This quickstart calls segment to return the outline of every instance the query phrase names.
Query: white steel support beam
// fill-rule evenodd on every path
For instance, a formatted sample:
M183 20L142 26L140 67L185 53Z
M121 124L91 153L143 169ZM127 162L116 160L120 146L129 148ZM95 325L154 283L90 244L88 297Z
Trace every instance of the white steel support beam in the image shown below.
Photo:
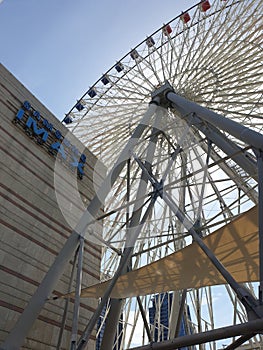
M200 119L205 121L211 124L217 128L226 132L245 143L259 150L263 150L263 135L240 124L219 114L212 111L193 102L188 100L183 97L178 95L169 89L169 84L167 83L167 90L166 96L167 100L171 102L175 107L179 107L180 110L184 110L189 115L193 113L197 115Z
M94 313L90 321L80 339L77 346L77 350L82 350L86 348L89 339L92 331L96 324L100 316L103 309L106 304L115 285L118 279L122 273L128 262L132 254L132 246L126 249L122 257L121 262L118 268L110 282L109 286L104 294L98 307ZM130 241L131 244L136 242L136 240L140 232L152 209L157 198L157 196L153 196L146 210L142 219L136 229L132 238L133 241ZM116 330L116 326L114 329ZM115 316L115 314L112 315Z
M251 321L237 325L224 327L209 331L200 333L183 336L170 340L156 343L152 343L148 345L127 349L130 350L172 350L180 348L199 344L203 344L209 342L217 340L224 339L241 335L247 335L249 339L251 337L257 333L262 332L263 326L263 319L259 319L257 320Z
M64 329L66 324L68 312L70 297L67 297L65 301L65 305L63 314L62 319L60 330L59 334L58 339L56 350L60 350L63 338ZM74 275L76 264L78 253L79 247L78 247L75 253L71 271L70 281L68 287L68 294L72 291L72 287L73 283ZM54 300L56 299L55 297Z
M71 350L75 350L77 341L78 329L79 310L80 302L81 289L82 279L83 258L84 248L84 238L82 237L81 236L80 241L78 256L77 274L76 278L75 297L75 299L73 313L72 329L71 342Z
M131 243L131 239L133 239L134 231L139 224L142 212L143 201L142 197L146 194L148 181L147 177L142 171L140 182L138 187L136 201L134 205L132 217L127 229L126 234L127 234L123 256L120 261L121 266L123 258L128 250L130 255L135 247ZM122 300L112 300L112 304L110 309L108 318L106 322L104 333L101 346L101 350L107 350L113 348L115 335L117 328L120 316ZM145 165L148 171L150 171L154 157L155 150L158 137L160 131L158 127L159 123L162 118L162 114L165 112L162 108L156 110L156 114L154 118L152 133L148 142L149 142L147 149L145 161ZM125 269L124 265L123 273L127 272L129 268L129 261Z
M242 149L235 144L234 142L229 139L221 132L217 128L207 123L203 123L196 115L192 118L191 116L188 121L190 122L218 147L226 154L230 156L243 170L249 174L252 178L257 179L257 171L256 162L252 161L252 159L247 157L243 152L242 154Z

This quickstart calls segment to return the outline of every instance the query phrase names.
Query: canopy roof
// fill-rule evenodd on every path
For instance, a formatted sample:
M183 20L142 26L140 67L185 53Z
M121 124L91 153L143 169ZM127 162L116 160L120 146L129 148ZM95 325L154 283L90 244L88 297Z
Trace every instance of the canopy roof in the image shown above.
M164 292L172 290L178 290L223 284L227 283L205 254L196 243L194 243L182 249L153 263L123 275L118 280L111 294L112 298L124 298ZM255 206L228 224L205 237L204 241L234 278L240 283L258 280L259 261L258 250L258 207ZM102 282L82 290L81 297L102 297L110 281Z

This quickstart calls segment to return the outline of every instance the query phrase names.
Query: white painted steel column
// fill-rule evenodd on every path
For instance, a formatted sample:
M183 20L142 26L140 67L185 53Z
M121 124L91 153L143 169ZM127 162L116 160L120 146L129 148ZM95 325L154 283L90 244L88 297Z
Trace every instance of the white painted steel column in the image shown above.
M72 327L71 344L71 350L75 350L77 342L78 328L79 313L80 301L81 291L82 275L83 263L84 243L84 238L80 236L80 242L78 256L77 276L76 278L75 299L73 313Z
M176 106L183 109L189 114L194 113L198 115L202 119L213 125L217 128L221 129L249 145L257 149L263 150L263 135L240 124L208 109L184 98L171 91L166 93L166 98Z
M156 343L152 343L148 345L127 349L130 350L172 350L193 345L202 344L212 341L233 337L241 335L252 335L257 333L261 333L263 328L263 320L259 319L237 325L224 327L209 331L201 333L193 334L179 337L172 340L165 341Z

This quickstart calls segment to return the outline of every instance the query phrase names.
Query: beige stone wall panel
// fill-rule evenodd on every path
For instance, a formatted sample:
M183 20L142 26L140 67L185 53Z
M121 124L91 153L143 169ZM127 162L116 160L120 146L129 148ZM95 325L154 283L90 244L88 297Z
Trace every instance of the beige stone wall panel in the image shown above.
M77 193L72 185L75 181L75 175L63 164L59 164L60 174L58 190L69 207L67 220L62 214L58 204L54 184L54 171L56 158L51 156L44 147L38 144L26 134L22 128L12 122L24 101L28 100L35 109L65 135L68 131L26 88L0 64L0 215L1 236L0 241L0 343L2 343L14 325L27 303L51 265L70 234L72 229L68 222L77 221L76 207L80 213L93 197L95 191L93 181L101 182L101 176L106 170L89 150L84 150L87 159L84 178L77 181ZM22 349L55 349L57 342L65 301L58 299L47 302L30 332ZM85 246L85 250L83 274L83 288L99 282L101 247L89 242ZM79 323L83 331L97 304L96 299L82 299L81 303ZM67 292L73 256L71 262L67 267L61 279L56 285L53 295L58 296ZM62 349L66 349L70 340L70 336L73 308L73 299L71 299ZM93 339L89 345L89 349L95 349L94 332ZM94 169L99 163L99 172L94 175ZM83 147L76 139L79 149Z

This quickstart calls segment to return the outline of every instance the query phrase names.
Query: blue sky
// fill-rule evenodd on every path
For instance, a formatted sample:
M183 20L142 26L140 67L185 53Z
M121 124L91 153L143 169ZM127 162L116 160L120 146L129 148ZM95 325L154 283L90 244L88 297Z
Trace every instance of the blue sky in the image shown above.
M180 13L198 2L197 0L121 0L103 0L99 1L81 0L0 0L0 62L28 88L57 118L62 119L80 96L111 66L147 36Z

